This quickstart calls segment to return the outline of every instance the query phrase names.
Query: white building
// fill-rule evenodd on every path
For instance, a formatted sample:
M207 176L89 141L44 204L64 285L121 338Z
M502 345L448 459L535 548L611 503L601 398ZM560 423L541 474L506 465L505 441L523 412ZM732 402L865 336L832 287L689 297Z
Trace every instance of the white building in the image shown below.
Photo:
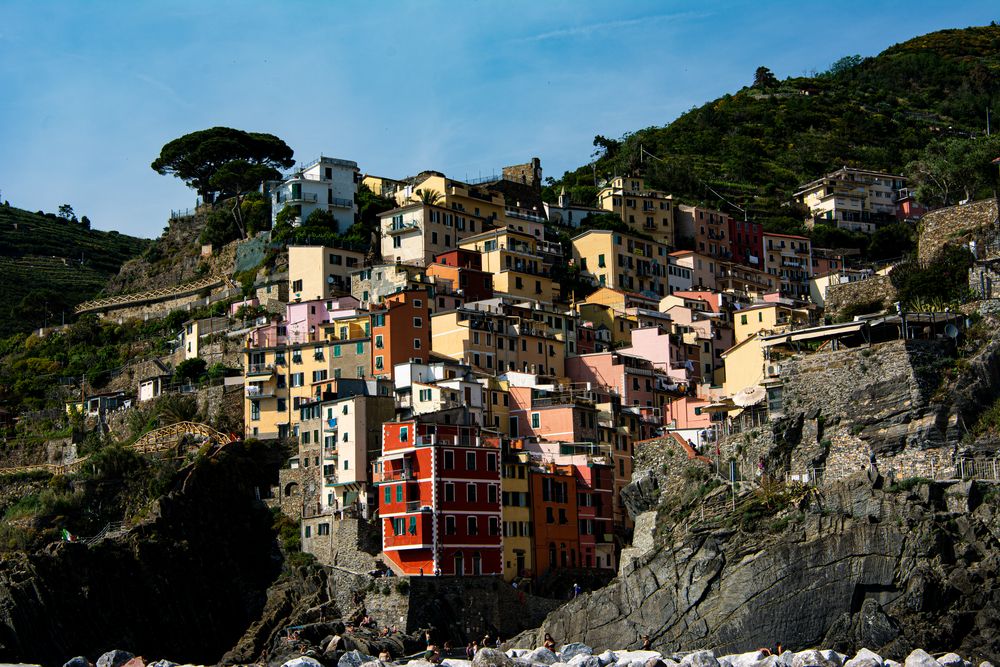
M801 187L794 195L795 201L808 208L809 214L805 222L810 228L817 224L826 224L853 231L873 233L879 225L895 222L897 218L897 199L899 191L905 187L907 181L903 176L855 168L844 167Z
M550 223L569 227L578 228L584 219L593 215L608 214L606 210L594 207L590 207L571 203L570 197L563 186L559 195L557 204L544 203L545 214Z
M357 184L361 178L357 163L352 161L322 156L297 171L283 181L271 184L272 221L285 206L295 206L298 212L297 218L300 225L314 210L325 210L332 214L338 225L338 231L344 232L354 223L358 212L356 200Z

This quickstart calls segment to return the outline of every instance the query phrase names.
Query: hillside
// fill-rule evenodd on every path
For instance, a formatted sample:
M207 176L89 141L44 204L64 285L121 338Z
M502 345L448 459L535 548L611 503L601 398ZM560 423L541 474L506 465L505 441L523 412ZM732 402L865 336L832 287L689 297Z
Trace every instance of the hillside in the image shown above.
M147 240L111 232L93 230L50 214L34 213L6 205L0 207L0 271L5 283L3 302L0 306L0 337L37 328L46 320L50 323L61 320L62 312L71 313L73 305L96 295L128 259L141 253L150 245Z
M683 201L719 206L736 214L736 208L723 202L722 197L743 208L767 226L789 229L798 225L802 217L786 205L797 186L845 164L900 173L932 140L951 136L966 137L984 133L986 110L1000 111L1000 25L939 31L898 44L871 58L845 57L817 76L764 80L691 110L665 126L645 128L615 140L597 137L594 144L603 150L595 165L587 164L548 186L543 196L552 201L563 184L577 203L592 203L596 194L594 175L599 178L637 170L648 178L652 186L672 193ZM756 77L748 68L748 84Z

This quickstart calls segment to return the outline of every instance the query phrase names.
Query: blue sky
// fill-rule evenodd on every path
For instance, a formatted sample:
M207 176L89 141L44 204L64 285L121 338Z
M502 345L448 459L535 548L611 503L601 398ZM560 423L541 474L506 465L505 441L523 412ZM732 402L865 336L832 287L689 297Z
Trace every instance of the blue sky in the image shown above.
M647 126L666 124L684 111L748 84L757 65L768 65L780 78L823 70L844 54L874 55L890 45L936 29L987 24L1000 16L996 0L819 3L815 2L610 2L606 1L456 2L209 1L61 2L0 0L0 197L23 209L53 211L66 202L101 228L153 238L165 225L170 209L191 207L196 196L175 178L158 175L148 167L164 143L188 132L217 125L275 133L288 143L302 162L323 155L357 160L363 172L399 177L434 168L461 180L540 156L546 175L557 176L588 161L596 133L612 137Z

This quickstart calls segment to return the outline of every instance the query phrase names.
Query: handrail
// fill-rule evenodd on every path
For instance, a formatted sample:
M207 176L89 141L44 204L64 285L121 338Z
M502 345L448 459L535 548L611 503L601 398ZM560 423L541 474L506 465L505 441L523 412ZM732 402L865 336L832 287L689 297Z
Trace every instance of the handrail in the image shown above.
M135 293L120 295L87 301L79 304L73 309L76 314L109 309L115 307L142 303L152 301L157 301L172 297L182 296L199 291L207 287L213 287L227 282L226 276L210 276L196 281L166 288L162 288Z

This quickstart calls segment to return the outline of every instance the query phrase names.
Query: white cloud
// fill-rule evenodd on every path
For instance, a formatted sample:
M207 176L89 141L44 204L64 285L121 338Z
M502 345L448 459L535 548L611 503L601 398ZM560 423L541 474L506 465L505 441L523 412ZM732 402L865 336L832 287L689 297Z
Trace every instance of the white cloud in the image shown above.
M698 12L683 12L670 14L657 15L646 17L601 22L550 31L518 38L512 41L519 42L534 42L558 39L582 37L588 37L600 32L656 23L668 20L675 21L685 21L709 17L710 13Z

